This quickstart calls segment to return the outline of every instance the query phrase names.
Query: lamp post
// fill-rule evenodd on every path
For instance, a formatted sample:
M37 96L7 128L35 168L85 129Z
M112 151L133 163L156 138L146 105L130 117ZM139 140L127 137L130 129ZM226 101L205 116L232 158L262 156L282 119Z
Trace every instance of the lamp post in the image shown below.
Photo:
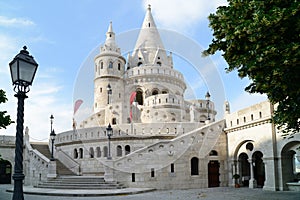
M207 114L207 120L210 120L209 111L209 109L210 95L208 91L205 96L206 100Z
M52 144L51 159L50 158L51 161L55 161L53 154L54 152L54 143L56 135L54 129L53 129L50 134L50 137Z
M23 189L23 182L24 178L23 169L23 135L24 113L24 101L26 97L27 99L26 93L30 91L29 86L32 84L38 65L34 59L29 53L25 45L22 50L15 57L9 64L11 74L12 82L14 86L14 91L16 92L15 97L18 98L17 119L16 136L15 159L15 163L14 172L13 176L14 182L13 200L24 200Z
M52 128L54 116L51 114L50 119L51 128L50 130L51 134L53 129Z
M110 160L112 159L111 155L110 146L110 140L113 133L113 130L110 124L110 122L107 128L106 127L108 139L108 155L107 159Z
M109 97L112 93L111 85L109 83L107 86L107 97L108 95L107 104L109 104L110 103L109 98Z

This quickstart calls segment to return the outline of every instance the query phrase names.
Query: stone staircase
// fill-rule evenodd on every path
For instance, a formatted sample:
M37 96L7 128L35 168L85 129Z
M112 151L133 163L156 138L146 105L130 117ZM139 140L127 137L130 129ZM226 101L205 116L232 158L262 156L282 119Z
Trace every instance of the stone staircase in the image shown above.
M39 183L36 187L41 188L62 189L71 189L94 190L113 189L120 189L125 188L123 185L117 182L105 182L104 177L98 177L100 176L95 177L91 176L60 176L60 177L53 179L48 179L47 181Z
M74 176L75 174L70 170L62 163L57 159L56 160L56 170L58 175L61 176L71 175ZM38 150L38 151L49 159L51 158L51 153L47 144L31 144L32 148Z
M121 184L115 181L111 182L107 182L105 181L103 176L77 176L57 159L56 160L56 168L58 176L58 177L54 178L50 178L46 181L41 182L35 187L40 188L63 189L82 189L91 190L112 189L117 189L126 188ZM32 148L37 150L46 157L50 159L51 157L51 153L47 144L31 144Z

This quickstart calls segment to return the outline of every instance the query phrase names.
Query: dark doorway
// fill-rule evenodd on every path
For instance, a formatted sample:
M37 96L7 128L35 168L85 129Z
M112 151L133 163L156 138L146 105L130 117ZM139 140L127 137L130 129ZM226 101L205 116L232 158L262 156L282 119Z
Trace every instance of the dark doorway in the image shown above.
M250 175L250 163L248 161L248 155L245 153L241 153L238 158L239 165L238 169L239 167L239 171L238 173L242 179L242 185L246 187L250 186L249 185Z
M210 161L208 164L208 187L218 187L220 186L220 182L219 178L220 174L219 171L220 165L218 161Z
M11 178L12 166L10 162L6 160L0 160L0 184L11 184Z
M143 92L140 90L139 89L136 93L136 103L137 101L139 105L143 105Z
M258 188L262 188L264 186L265 176L265 167L262 159L263 155L262 152L258 151L256 152L254 152L253 157L254 166L253 167L254 174L254 178L257 182L257 186Z

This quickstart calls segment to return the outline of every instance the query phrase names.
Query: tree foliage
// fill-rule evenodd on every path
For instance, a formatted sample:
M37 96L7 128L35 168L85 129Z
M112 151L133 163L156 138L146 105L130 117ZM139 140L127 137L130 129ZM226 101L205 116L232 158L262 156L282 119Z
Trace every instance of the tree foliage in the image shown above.
M204 55L213 54L220 50L224 58L228 64L227 72L237 70L240 78L248 77L251 81L250 85L245 88L247 92L266 94L271 103L277 106L273 117L273 121L287 132L299 132L300 128L300 34L300 2L297 0L271 0L267 1L255 0L228 0L228 6L222 6L217 9L216 13L209 15L210 27L212 28L214 38L206 51L204 51Z
M14 122L12 121L11 120L11 119L9 115L6 115L7 111L0 111L0 129L5 128L12 123ZM1 89L0 90L0 104L3 103L5 103L7 100L5 93L5 91Z

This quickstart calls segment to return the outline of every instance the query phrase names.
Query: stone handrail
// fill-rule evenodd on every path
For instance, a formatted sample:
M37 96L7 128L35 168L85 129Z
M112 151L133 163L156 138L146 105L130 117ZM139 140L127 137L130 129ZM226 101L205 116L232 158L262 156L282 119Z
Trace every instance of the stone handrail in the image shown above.
M224 120L220 120L222 121L215 122L199 128L182 135L171 140L161 141L151 145L135 151L121 158L112 161L107 164L106 168L111 168L115 170L130 173L140 173L149 172L153 168L160 169L169 165L182 156L188 149L192 147L198 149L202 149L198 151L200 152L199 157L203 158L208 155L210 151L215 145L220 135L223 131L225 125ZM168 155L167 157L164 155Z
M63 163L67 168L77 175L80 175L81 173L80 168L80 164L70 157L68 154L61 150L61 148L58 148L56 151L56 155L57 159Z

